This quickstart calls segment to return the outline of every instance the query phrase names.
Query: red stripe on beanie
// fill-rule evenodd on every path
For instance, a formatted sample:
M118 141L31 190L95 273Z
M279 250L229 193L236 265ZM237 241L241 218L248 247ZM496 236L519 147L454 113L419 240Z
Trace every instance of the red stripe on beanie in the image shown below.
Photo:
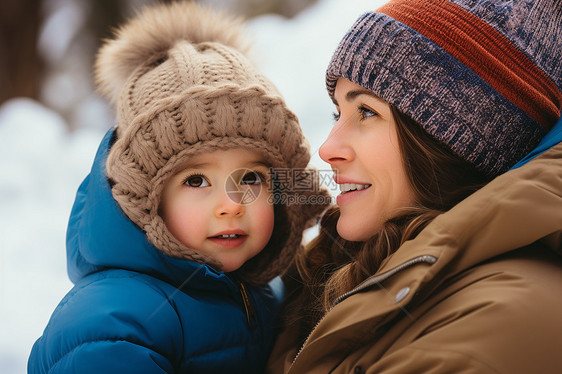
M406 25L432 41L473 71L503 96L548 130L559 119L562 102L562 94L554 82L520 50L494 28L458 5L445 0L393 0L376 11L385 14Z

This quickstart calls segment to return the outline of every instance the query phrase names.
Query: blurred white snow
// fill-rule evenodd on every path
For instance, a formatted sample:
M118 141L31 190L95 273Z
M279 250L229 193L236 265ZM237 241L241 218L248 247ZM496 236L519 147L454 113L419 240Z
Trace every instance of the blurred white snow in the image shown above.
M113 123L103 100L91 92L81 104L78 116L83 119L80 126L71 132L61 116L37 102L27 99L13 99L0 106L0 229L0 373L26 373L27 359L33 343L42 333L52 312L60 300L72 286L66 275L65 240L66 225L76 190L84 177L88 174L97 146L104 133ZM359 15L366 11L376 9L385 0L323 0L291 20L269 15L252 20L249 29L255 45L253 58L262 71L278 86L288 105L299 117L304 132L310 142L313 155L312 164L322 171L330 170L318 157L318 149L328 134L333 124L332 114L334 109L326 92L324 82L325 69L338 42ZM45 95L58 98L57 86L64 83L52 82L45 87ZM76 24L58 25L57 30L73 30ZM67 42L64 32L52 31L61 38L61 45ZM72 19L58 14L59 19ZM55 19L49 27L55 29Z

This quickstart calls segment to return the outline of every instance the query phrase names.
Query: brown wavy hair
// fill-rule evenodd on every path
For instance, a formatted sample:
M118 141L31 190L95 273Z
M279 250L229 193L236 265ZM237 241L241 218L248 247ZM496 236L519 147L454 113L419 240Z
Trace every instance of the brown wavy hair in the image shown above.
M356 242L346 241L337 234L336 226L339 216L339 210L336 206L325 213L320 222L319 235L309 243L305 251L297 256L295 262L284 277L287 288L287 296L283 310L285 326L298 327L298 344L302 345L307 336L324 313L329 309L336 298L352 289L366 279L377 272L383 260L392 254L407 240L414 238L430 222L437 216L446 211L488 182L490 178L454 153L449 148L426 133L421 126L395 108L391 107L397 127L397 134L405 168L410 185L414 192L416 201L415 205L403 208L392 218L386 221L381 229L365 242Z

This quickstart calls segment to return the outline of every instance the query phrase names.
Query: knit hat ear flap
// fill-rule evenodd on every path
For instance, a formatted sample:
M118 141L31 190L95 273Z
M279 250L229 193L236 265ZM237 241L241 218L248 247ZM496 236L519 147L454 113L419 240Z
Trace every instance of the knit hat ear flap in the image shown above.
M137 68L145 64L157 63L166 58L167 51L175 45L179 40L188 41L194 44L205 42L217 42L237 50L246 56L250 48L246 38L243 34L242 20L198 5L177 2L170 4L153 6L150 12L141 12L135 19L118 29L115 34L115 39L107 40L100 50L95 63L95 78L99 91L108 99L115 104L126 81Z

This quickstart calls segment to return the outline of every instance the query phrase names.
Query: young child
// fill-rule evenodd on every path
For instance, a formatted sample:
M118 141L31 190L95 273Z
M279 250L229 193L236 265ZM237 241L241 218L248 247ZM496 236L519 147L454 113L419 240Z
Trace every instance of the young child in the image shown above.
M117 31L116 38L103 45L96 62L96 77L101 90L117 106L117 124L103 138L90 173L79 188L67 231L68 273L75 285L55 310L41 338L34 344L28 364L28 373L262 373L272 345L274 324L282 290L271 281L286 269L301 244L303 230L316 220L329 199L318 187L317 175L307 167L310 156L308 146L294 114L288 110L274 86L253 67L246 57L241 22L190 3L177 3L148 8ZM281 184L274 176L282 172L296 177Z

